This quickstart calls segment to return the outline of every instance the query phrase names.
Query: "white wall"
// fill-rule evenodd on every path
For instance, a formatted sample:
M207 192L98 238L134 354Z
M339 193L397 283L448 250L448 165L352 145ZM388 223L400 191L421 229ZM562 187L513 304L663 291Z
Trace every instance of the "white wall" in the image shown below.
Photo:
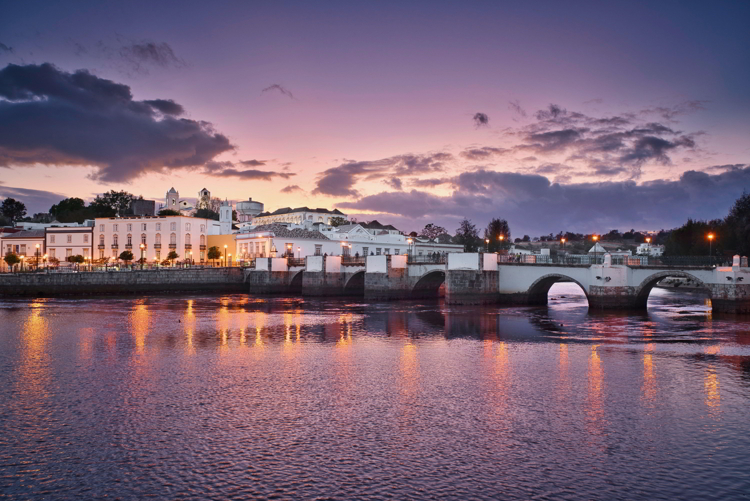
M44 252L51 258L56 258L61 262L65 262L68 255L74 256L79 255L90 258L96 254L93 251L93 227L80 227L76 228L48 228L45 237L45 247Z
M479 270L479 254L475 253L450 253L448 256L447 270Z
M367 256L366 261L366 273L387 273L387 260L386 256L383 255L379 256Z

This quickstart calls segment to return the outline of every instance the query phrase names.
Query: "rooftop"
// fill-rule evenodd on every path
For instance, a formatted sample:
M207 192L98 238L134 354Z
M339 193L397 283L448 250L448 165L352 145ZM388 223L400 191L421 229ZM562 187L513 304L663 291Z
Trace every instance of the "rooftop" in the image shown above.
M346 216L337 209L329 210L325 208L316 208L312 209L307 207L303 207L293 208L285 207L277 210L273 212L264 212L257 215L256 217L261 217L279 215L295 213L302 212L309 212L320 213L333 214L341 216Z
M20 239L39 238L43 238L45 234L45 229L35 229L33 230L26 230L8 234L3 236L3 240L8 239Z
M277 223L261 225L255 227L246 233L269 232L273 232L275 236L287 238L294 238L315 239L330 240L319 231L311 230L307 230L302 228L288 229L285 225Z

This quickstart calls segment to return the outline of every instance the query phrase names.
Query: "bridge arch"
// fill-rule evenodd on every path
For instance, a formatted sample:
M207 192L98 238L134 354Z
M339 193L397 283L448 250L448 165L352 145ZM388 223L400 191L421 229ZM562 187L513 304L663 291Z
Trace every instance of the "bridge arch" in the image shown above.
M711 294L711 289L702 281L695 276L687 272L681 271L664 271L655 273L644 280L634 289L635 299L635 303L637 307L645 309L647 306L648 298L653 288L657 283L665 278L672 277L678 277L691 279L701 288L708 292L710 298Z
M548 293L550 289L555 283L562 282L572 282L578 285L582 290L588 302L588 290L578 281L569 276L563 274L553 273L542 276L532 283L527 292L528 304L535 305L546 305L548 302Z
M304 270L301 270L291 277L289 284L289 292L297 292L301 293L302 289L303 283Z
M438 297L440 294L440 287L444 284L446 275L445 270L431 270L422 275L416 282L412 289L412 297Z
M346 295L364 295L365 283L365 271L361 270L351 275L346 281L344 287L344 291Z

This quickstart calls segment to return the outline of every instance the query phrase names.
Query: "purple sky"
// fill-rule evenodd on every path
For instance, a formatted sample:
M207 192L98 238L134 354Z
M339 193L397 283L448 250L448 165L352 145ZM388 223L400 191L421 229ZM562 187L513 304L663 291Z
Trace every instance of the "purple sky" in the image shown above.
M336 207L363 220L376 218L410 232L431 221L453 231L464 216L483 227L491 217L508 218L514 235L569 231L604 232L614 228L646 230L675 227L688 218L723 218L734 199L750 187L750 93L746 90L750 75L750 4L738 2L515 2L133 2L44 2L44 8L25 2L4 6L0 29L0 195L22 199L32 212L44 211L65 196L88 198L108 189L122 189L160 200L172 185L189 198L205 186L220 198L261 200L269 210L285 206Z

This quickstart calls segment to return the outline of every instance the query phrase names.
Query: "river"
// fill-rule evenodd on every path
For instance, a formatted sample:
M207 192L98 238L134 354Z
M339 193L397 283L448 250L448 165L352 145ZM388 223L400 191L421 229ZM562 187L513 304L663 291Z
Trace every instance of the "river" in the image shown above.
M713 317L703 295L653 290L646 314L589 313L583 293L573 284L557 284L551 290L549 307L458 307L435 300L369 304L360 299L257 298L244 295L202 295L0 301L0 498L17 499L458 499L747 499L750 495L750 317Z

